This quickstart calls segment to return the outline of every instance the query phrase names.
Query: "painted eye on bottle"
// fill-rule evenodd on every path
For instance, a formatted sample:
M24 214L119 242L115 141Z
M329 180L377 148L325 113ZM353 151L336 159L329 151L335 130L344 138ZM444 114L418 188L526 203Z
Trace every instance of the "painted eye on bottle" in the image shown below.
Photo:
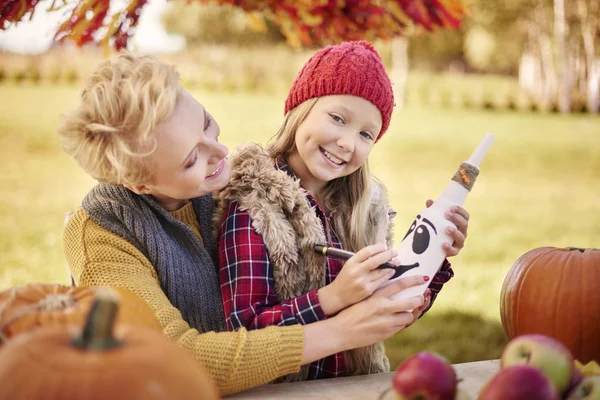
M420 225L416 230L415 234L413 237L412 249L415 254L422 254L428 248L430 240L430 235L429 231L426 226Z
M417 223L416 219L412 224L403 238L403 240L408 236L415 230Z

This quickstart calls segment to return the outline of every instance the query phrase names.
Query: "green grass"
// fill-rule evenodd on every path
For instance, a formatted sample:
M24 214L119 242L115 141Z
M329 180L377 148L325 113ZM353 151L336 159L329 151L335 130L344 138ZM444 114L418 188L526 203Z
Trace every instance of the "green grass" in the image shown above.
M421 108L409 102L409 107L395 114L390 130L375 147L370 160L375 174L387 184L394 208L398 211L396 236L401 237L427 198L435 198L443 189L458 165L469 156L486 131L496 134L496 141L481 167L482 172L464 207L472 214L467 244L460 255L452 259L456 276L442 291L432 311L411 327L388 340L387 346L393 367L407 355L426 349L440 351L456 363L498 357L506 341L499 320L499 295L504 276L515 260L526 251L539 246L557 246L598 247L600 228L598 222L600 175L600 118L582 115L564 116L540 113L517 113L441 108ZM0 86L0 188L0 289L32 282L66 282L67 270L61 243L64 213L75 208L94 183L59 148L55 133L60 113L76 103L78 92L76 87L46 86L35 87L23 84L18 86ZM194 93L221 124L223 142L231 148L245 141L266 142L280 124L284 97L273 95Z

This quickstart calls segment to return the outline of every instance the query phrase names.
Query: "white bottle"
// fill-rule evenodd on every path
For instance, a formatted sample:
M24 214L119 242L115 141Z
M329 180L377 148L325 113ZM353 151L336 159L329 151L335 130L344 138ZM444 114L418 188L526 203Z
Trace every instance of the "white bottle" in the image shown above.
M447 242L453 244L453 239L445 232L448 226L456 227L452 222L445 218L445 214L454 205L462 206L468 193L471 189L479 172L479 165L493 142L494 138L493 134L487 133L467 162L463 162L444 191L431 207L423 209L417 216L397 249L398 255L395 260L401 263L392 279L385 284L388 284L400 278L415 275L430 276L430 281L421 285L404 290L398 293L394 298L407 298L423 294L441 267L446 255L441 243Z

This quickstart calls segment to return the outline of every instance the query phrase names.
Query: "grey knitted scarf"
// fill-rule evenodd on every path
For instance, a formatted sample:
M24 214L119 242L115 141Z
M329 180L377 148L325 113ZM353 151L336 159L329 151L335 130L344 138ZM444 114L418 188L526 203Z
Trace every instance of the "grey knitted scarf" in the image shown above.
M204 243L204 247L190 227L175 218L152 197L148 195L138 195L125 188L102 183L94 187L82 202L82 207L92 220L104 228L122 237L142 252L155 268L162 288L173 305L181 312L183 317L192 327L204 332L226 330L225 320L220 291L220 286L216 263L216 248L212 233L212 216L214 201L210 194L192 200L193 206L200 223L200 232Z

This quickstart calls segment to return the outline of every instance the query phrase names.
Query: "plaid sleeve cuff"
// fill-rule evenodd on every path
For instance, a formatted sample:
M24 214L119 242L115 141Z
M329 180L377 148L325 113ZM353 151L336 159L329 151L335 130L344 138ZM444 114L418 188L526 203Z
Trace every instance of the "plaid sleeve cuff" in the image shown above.
M292 300L295 311L297 321L303 325L326 319L326 316L321 307L318 297L316 288L315 290L309 292Z
M431 299L429 307L425 310L423 312L419 318L426 314L425 313L429 311L442 288L444 284L448 282L454 275L450 262L446 258L438 272L434 277L429 287L431 291Z

